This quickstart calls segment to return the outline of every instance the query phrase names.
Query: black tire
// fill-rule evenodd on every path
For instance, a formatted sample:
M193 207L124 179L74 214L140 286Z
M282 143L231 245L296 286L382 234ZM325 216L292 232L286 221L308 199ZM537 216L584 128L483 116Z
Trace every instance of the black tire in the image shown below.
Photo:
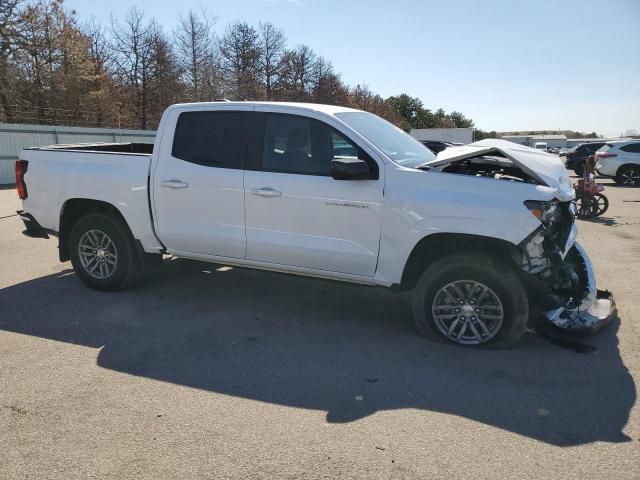
M600 216L604 214L608 209L609 207L609 203L608 199L605 195L598 193L597 192L594 196L595 200L597 204L597 211L596 216Z
M576 197L576 207L577 217L583 219L587 219L592 218L598 215L599 206L596 198L592 194L588 193L583 193Z
M102 213L93 213L85 216L76 222L71 231L69 241L70 258L75 271L85 284L94 289L105 291L113 291L121 289L137 280L142 272L141 263L137 253L133 239L127 227L122 220L113 215ZM90 268L84 266L79 253L81 239L89 231L103 232L111 241L117 253L113 272L104 278L97 278L90 273Z
M477 348L509 348L515 346L526 329L529 312L529 305L527 293L520 279L513 269L498 259L479 253L457 253L445 257L431 264L422 274L413 293L413 305L414 319L420 333L431 340ZM464 344L446 335L440 328L433 315L434 302L444 287L459 281L477 282L489 288L501 304L503 317L501 325L493 330L492 336L476 344Z
M640 165L622 165L616 173L615 180L618 184L625 186L633 186L635 187L640 186Z

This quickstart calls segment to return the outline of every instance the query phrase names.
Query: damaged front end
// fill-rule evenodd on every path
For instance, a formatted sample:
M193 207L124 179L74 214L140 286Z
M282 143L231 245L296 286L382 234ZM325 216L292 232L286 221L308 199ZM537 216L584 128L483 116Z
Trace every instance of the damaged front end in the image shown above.
M449 148L439 153L436 159L420 167L452 174L472 176L476 178L515 182L525 185L534 185L554 190L552 200L542 201L525 201L524 205L540 222L539 227L519 244L520 250L516 256L530 292L530 304L536 306L531 319L534 323L540 318L565 332L577 334L593 333L609 322L617 313L611 292L597 289L594 271L585 250L576 243L575 206L575 193L564 165L555 157L528 147L497 139L486 139L466 146ZM550 198L549 191L544 197Z
M543 317L557 327L568 333L579 334L594 333L608 323L617 313L611 292L597 289L594 271L585 250L576 242L575 207L574 202L539 202L529 201L524 204L541 221L541 225L519 245L522 251L522 268L536 288L537 315Z

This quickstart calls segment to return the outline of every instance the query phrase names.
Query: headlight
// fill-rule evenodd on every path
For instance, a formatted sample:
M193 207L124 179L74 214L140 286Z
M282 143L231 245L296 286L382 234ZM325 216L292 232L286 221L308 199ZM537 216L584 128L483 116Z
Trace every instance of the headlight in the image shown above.
M552 202L535 201L531 200L523 202L524 204L534 216L540 220L544 225L548 227L554 224L558 220L559 212L557 204Z

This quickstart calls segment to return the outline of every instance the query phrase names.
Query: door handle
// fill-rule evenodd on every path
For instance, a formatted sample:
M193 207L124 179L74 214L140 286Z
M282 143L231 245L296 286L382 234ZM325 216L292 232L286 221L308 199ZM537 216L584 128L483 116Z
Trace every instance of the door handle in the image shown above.
M270 187L265 187L261 188L255 188L250 190L252 194L253 194L266 197L277 197L282 196L282 192L278 190L276 190Z
M188 183L175 179L171 179L173 180L165 180L161 181L161 186L173 189L181 189L188 188Z

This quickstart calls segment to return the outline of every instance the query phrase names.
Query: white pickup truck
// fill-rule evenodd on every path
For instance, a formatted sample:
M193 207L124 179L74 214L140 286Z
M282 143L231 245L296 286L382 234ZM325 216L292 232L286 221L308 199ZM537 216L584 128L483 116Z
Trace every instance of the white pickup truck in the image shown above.
M70 260L78 276L92 288L115 291L133 282L167 255L412 291L414 316L419 331L428 338L468 346L512 346L534 320L568 332L594 332L616 313L611 293L597 289L590 261L575 239L573 192L566 170L557 157L506 141L490 140L445 150L438 157L397 127L370 113L327 105L249 102L217 102L169 106L162 118L155 144L95 144L61 145L23 150L16 165L17 189L24 206L20 213L30 237L58 236L60 261Z

